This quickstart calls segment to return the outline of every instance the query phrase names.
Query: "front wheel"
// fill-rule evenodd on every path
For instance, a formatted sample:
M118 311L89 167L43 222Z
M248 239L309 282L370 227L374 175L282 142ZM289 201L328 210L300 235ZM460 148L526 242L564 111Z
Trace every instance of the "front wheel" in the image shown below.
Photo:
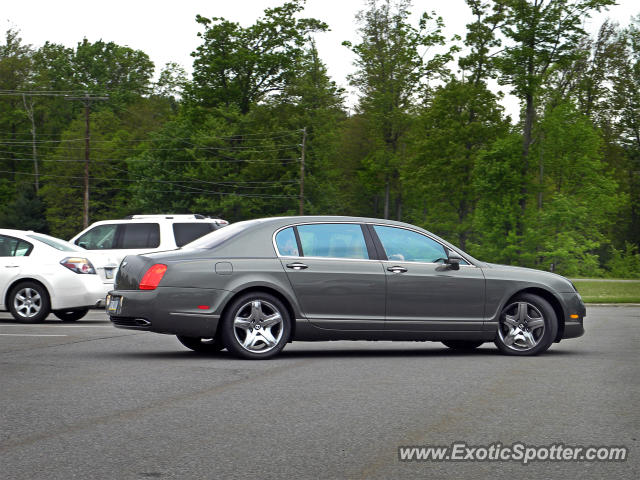
M538 354L548 349L556 337L558 327L558 323L555 312L549 302L539 296L531 294L520 294L511 300L501 312L495 344L503 354L526 356Z
M455 340L447 340L442 342L443 344L453 350L458 351L470 351L474 350L480 346L485 342L481 341L477 341Z
M291 321L285 305L277 298L270 294L257 292L244 295L235 300L228 308L223 318L221 328L222 340L228 351L239 357L249 359L265 359L273 357L281 351L289 339L291 328Z
M88 312L89 308L81 308L79 309L57 310L53 311L53 314L58 318L64 322L71 322L76 321L84 317Z
M216 353L222 350L224 346L218 339L214 338L204 338L180 336L178 334L177 338L184 346L192 350L197 353L208 354Z
M15 286L11 291L9 297L9 304L10 312L17 321L24 323L38 323L43 321L48 315L50 311L50 302L48 293L42 285L34 282L23 282Z

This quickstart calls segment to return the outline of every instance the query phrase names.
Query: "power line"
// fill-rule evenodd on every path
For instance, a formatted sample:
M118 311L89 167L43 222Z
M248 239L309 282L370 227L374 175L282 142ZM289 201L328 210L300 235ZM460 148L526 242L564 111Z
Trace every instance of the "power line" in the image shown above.
M295 196L287 195L279 195L250 193L228 192L206 190L181 184L180 182L175 182L163 180L154 180L146 178L141 178L140 180L122 179L104 178L90 177L91 180L100 181L107 181L122 182L142 184L146 182L171 185L177 187L187 188L192 191L177 190L181 193L186 194L197 194L232 195L236 195L245 197L286 198L295 198ZM83 179L85 176L70 176L47 174L41 176L46 177L72 179ZM27 175L31 176L35 174L28 172L23 172L1 171L0 169L0 173L10 173ZM76 185L63 185L65 186L56 185L60 188L84 188ZM130 189L109 186L104 188L130 191ZM163 193L167 193L166 191L156 190L156 192Z
M205 159L171 160L160 160L145 158L99 158L93 160L93 163L122 162L126 163L137 162L147 162L151 165L170 163L180 163L196 165L201 164L213 164L218 163L223 164L244 163L277 164L293 162L299 162L301 158L286 158L264 159L227 159L223 160ZM42 162L60 162L77 163L84 162L84 159L80 159L68 157L43 159ZM32 161L32 159L26 158L0 157L0 160L15 161ZM11 154L12 152L0 150L0 153Z

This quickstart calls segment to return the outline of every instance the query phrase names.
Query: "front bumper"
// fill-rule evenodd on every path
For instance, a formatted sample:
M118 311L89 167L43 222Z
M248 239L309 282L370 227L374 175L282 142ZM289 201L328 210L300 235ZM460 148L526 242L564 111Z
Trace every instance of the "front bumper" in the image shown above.
M586 315L586 308L581 296L577 293L574 292L570 293L565 293L561 294L565 313L564 328L558 335L556 340L580 337L585 333L583 322Z
M155 290L150 291L138 290L115 290L108 293L110 297L121 297L120 306L115 312L107 311L112 323L119 328L147 331L159 333L207 338L213 337L216 332L222 308L227 297L233 293L223 290L193 288L159 287Z

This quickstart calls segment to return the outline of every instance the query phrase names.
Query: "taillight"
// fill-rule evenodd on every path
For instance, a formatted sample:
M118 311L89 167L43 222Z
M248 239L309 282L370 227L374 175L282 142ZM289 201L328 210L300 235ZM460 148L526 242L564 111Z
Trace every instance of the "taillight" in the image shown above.
M88 259L79 257L67 257L60 262L60 264L72 271L79 274L96 274L94 267Z
M163 264L153 264L146 272L142 278L139 285L139 289L144 290L152 290L156 289L156 288L166 272L167 266Z

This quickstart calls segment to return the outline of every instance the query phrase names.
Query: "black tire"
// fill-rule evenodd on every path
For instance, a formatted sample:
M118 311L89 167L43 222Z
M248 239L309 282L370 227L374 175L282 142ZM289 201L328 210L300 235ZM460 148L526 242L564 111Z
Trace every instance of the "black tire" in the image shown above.
M30 281L25 281L14 286L11 291L8 298L9 309L14 318L21 323L38 323L43 322L50 312L50 299L47 291L41 284ZM37 312L33 311L37 308ZM27 301L32 302L27 304Z
M446 340L441 342L449 348L456 351L473 351L484 343L484 341L479 341L457 340Z
M495 344L503 354L521 356L529 356L536 355L545 351L549 348L555 339L558 329L558 321L555 311L548 301L534 294L524 293L518 295L509 301L500 314L498 330L496 334ZM507 324L507 316L511 322L519 314L520 310L518 305L513 304L526 304L526 317L516 319L519 326L524 326L528 333L534 336L535 346L529 348L518 346L514 341L510 346L507 332L512 327ZM541 319L545 330L538 332L539 327L528 329L528 325L539 324ZM526 334L521 329L517 331Z
M78 309L56 310L55 309L52 313L58 318L64 322L71 322L76 321L84 317L88 313L89 309L87 308L80 308Z
M197 353L206 354L211 354L219 352L226 347L216 338L204 338L180 336L178 334L177 338L181 344Z
M256 292L250 292L239 297L231 303L225 311L220 328L221 339L228 351L238 357L246 359L268 359L278 354L284 347L289 340L291 329L291 320L286 307L279 299L268 293ZM260 318L254 318L254 310L253 306L256 302L261 305L259 311L265 314ZM243 346L242 340L246 341L251 333L256 340L249 348ZM266 325L271 322L267 318L275 319L277 313L279 316L278 323L273 325ZM259 335L270 334L270 340L260 340ZM238 321L245 323L248 327L238 327ZM249 328L250 322L255 322L254 328Z

